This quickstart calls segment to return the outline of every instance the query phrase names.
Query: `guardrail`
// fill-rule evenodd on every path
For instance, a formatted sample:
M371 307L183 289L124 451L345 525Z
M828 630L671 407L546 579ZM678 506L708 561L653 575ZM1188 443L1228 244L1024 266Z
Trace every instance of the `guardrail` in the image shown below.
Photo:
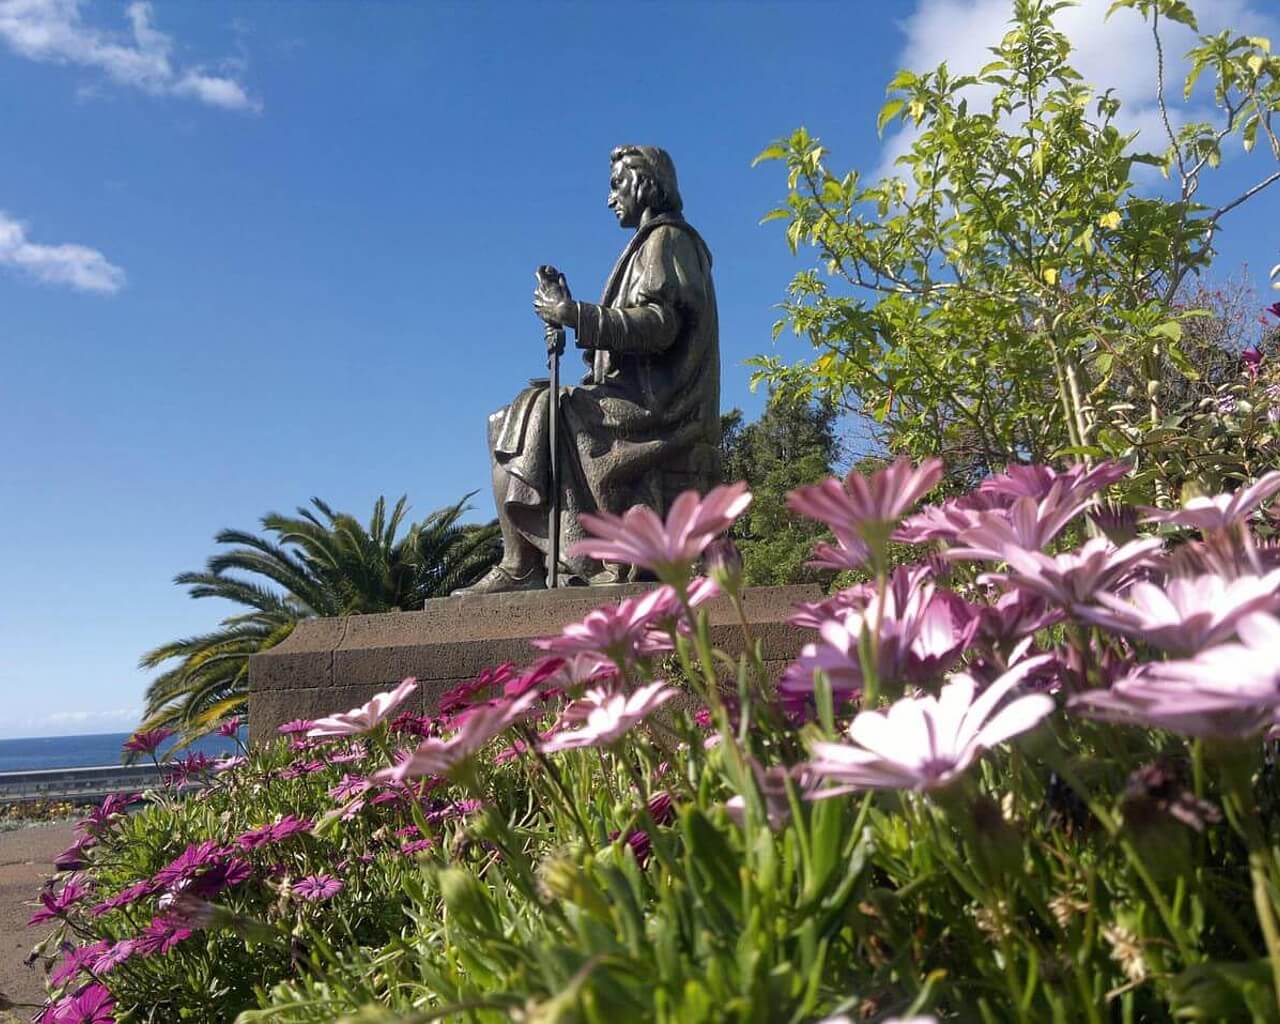
M152 785L162 772L155 764L136 765L34 770L17 772L0 772L0 804L33 799L99 799L109 794L143 790Z

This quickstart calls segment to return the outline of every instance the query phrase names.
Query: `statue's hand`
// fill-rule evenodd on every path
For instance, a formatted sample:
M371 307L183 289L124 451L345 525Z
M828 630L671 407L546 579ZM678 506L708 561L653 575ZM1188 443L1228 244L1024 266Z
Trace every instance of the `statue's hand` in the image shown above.
M577 327L577 310L563 274L553 267L544 265L539 267L536 273L538 283L534 293L533 305L535 314L546 323L555 326L568 326Z

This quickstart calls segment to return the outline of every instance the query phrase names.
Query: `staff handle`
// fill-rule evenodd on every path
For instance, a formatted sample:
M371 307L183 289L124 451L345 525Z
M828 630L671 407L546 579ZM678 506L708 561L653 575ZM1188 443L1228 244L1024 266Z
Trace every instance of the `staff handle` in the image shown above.
M551 499L549 505L548 538L548 567L546 575L546 589L555 589L558 585L559 552L560 542L560 472L558 442L560 413L559 404L559 360L565 349L566 337L565 327L547 324L545 330L548 353L549 385L549 460Z

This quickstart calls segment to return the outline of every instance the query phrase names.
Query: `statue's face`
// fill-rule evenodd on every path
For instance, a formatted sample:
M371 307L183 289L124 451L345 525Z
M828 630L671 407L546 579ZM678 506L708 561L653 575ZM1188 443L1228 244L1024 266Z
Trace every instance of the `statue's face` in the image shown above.
M622 228L634 228L639 226L642 211L638 195L639 180L636 171L620 162L615 162L611 168L610 187L607 204L614 213Z

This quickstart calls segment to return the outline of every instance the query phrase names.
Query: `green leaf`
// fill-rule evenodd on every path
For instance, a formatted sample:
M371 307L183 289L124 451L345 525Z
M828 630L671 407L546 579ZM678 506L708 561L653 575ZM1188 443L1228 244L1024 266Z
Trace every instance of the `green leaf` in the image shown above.
M1167 346L1165 351L1171 361L1187 380L1196 381L1200 379L1200 373L1189 360L1176 343Z
M788 208L777 208L770 211L760 219L759 224L762 225L776 220L790 218L792 211Z
M1148 336L1153 337L1165 338L1173 342L1179 341L1182 336L1182 328L1180 323L1175 320L1170 320L1162 323L1152 328L1148 332Z
M906 104L906 100L900 98L890 100L883 105L877 117L876 125L878 134L882 134L886 124L899 114Z
M783 145L775 143L767 147L754 157L750 165L754 167L763 162L772 160L776 160L785 158L787 151Z

